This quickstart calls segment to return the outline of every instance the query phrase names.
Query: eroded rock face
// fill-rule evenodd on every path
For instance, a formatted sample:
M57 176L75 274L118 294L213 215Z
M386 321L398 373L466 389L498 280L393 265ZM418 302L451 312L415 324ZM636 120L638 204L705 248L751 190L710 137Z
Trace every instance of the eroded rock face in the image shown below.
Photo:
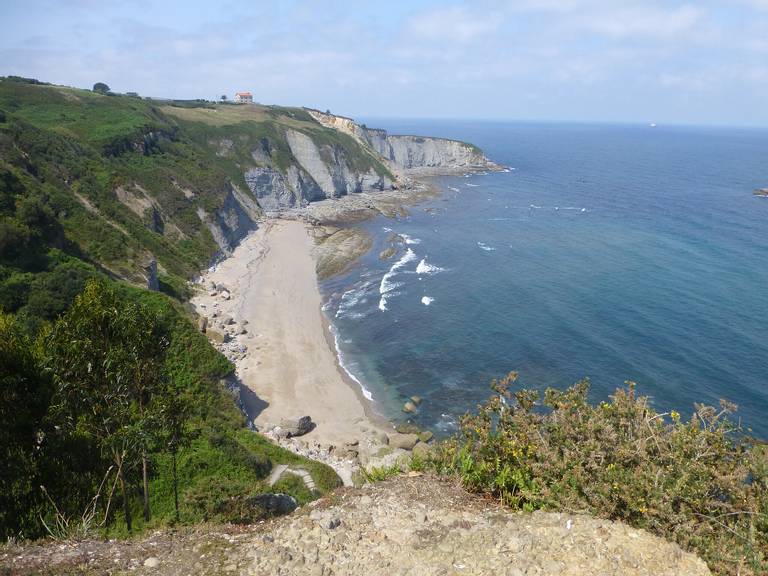
M288 207L293 207L297 205L297 198L293 188L289 186L285 178L278 170L267 167L260 167L247 170L243 176L249 188L256 197L264 210L272 211Z

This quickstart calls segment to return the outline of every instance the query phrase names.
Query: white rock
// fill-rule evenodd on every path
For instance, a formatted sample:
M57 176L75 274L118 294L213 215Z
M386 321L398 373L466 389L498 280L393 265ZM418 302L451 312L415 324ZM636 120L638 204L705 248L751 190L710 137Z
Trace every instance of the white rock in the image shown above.
M150 568L156 568L160 563L159 559L156 557L148 557L144 562L144 566Z

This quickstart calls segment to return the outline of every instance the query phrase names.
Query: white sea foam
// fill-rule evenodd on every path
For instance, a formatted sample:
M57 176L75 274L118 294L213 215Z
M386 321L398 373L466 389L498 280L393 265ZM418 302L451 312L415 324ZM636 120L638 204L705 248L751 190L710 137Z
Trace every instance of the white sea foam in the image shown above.
M378 306L379 310L383 311L387 310L386 304L389 297L394 296L393 290L403 284L392 281L399 269L408 263L416 259L416 255L412 249L408 248L405 254L396 262L392 266L386 274L382 277L379 288L380 298Z
M416 274L421 275L430 275L435 274L439 272L444 271L444 268L433 265L426 262L426 257L418 263L416 270Z
M452 186L448 186L448 189L454 192L459 192L460 190L461 189Z
M383 231L386 232L392 232L392 229L388 227L383 227Z
M350 379L357 383L360 387L363 395L367 400L371 401L375 400L370 390L368 390L356 376L350 371L345 363L344 358L339 345L339 333L335 326L331 324L330 326L330 330L334 337L334 343L339 365L344 371Z
M411 237L408 234L402 233L400 235L403 239L406 245L416 245L421 243L421 239Z
M479 185L478 184L466 183L465 185L468 187L479 187Z
M497 250L493 247L488 245L483 242L478 241L477 244L482 250L487 251L494 251Z
M359 304L364 304L367 300L367 295L368 289L371 285L371 281L367 281L360 286L349 290L342 294L335 316L337 318L347 317L352 318L361 318L366 315L352 310Z
M440 421L436 424L436 428L441 431L450 432L458 429L458 424L455 418L449 414L443 413L441 415Z
M434 300L434 297L424 296L421 298L421 303L425 305L425 306L429 306Z

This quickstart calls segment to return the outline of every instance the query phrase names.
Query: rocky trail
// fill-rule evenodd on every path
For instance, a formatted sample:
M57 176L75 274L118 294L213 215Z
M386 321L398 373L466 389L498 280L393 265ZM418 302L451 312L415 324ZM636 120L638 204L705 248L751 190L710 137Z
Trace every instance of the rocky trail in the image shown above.
M624 525L577 514L553 513L513 513L502 509L495 503L468 494L450 481L412 474L356 489L346 487L287 516L251 526L207 526L175 532L159 532L139 540L112 542L94 541L21 546L7 545L0 551L0 574L154 574L160 576L229 574L258 575L470 575L606 576L677 575L704 576L710 573L703 561L662 539Z

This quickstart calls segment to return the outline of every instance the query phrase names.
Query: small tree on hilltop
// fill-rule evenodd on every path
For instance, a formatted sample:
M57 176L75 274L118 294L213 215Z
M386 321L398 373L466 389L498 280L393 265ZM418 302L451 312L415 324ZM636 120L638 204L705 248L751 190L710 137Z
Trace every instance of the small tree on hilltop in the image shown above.
M227 95L221 95L220 99L222 102L226 102L228 99Z
M93 88L93 92L96 92L102 94L107 94L110 90L110 88L106 83L98 82L94 84Z

